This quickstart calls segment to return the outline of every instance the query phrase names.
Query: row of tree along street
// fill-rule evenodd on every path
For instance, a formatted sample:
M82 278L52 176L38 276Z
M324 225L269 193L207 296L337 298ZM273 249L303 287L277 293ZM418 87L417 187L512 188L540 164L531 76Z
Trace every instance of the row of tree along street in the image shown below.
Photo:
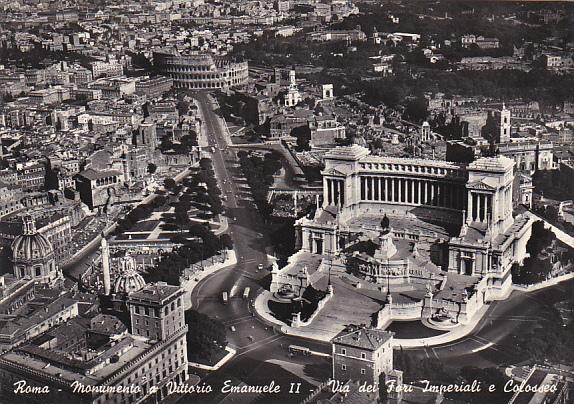
M198 212L196 216L202 219L210 219L221 213L223 209L220 196L221 192L218 187L211 161L207 159L201 159L197 172L183 181L181 185L175 183L174 179L166 179L165 186L172 197L177 195L177 200L170 204L175 208L173 213L162 214L162 219L166 222L163 226L164 230L179 230L170 240L179 245L171 252L163 255L160 262L153 268L149 270L146 277L148 281L156 281L161 280L179 286L184 270L192 265L212 256L225 249L230 249L233 247L230 235L224 234L218 237L214 234L208 222L191 221L190 212L194 207Z
M272 206L268 204L267 200L269 189L274 181L273 175L279 172L282 166L280 154L274 151L264 155L264 158L257 155L250 154L244 151L239 151L238 155L240 166L249 186L256 206L261 215L265 218L269 217L273 210Z

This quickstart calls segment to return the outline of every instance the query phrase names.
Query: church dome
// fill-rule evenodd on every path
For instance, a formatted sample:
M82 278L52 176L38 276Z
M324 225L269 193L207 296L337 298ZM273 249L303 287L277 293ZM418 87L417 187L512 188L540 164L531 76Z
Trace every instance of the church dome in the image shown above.
M54 256L54 250L52 245L48 239L43 235L37 232L34 221L31 216L24 216L24 223L23 234L15 238L11 246L12 254L12 260L14 264L21 263L33 263L39 261L43 261Z
M141 290L146 284L144 279L136 270L135 260L131 256L127 255L120 259L120 274L117 278L114 285L114 292L117 294L129 294Z

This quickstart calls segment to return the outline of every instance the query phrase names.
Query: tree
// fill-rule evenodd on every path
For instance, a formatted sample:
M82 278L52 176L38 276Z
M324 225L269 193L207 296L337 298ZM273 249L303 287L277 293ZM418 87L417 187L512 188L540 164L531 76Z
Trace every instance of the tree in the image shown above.
M427 100L423 97L417 97L410 100L406 105L404 115L407 120L415 121L413 122L417 123L422 123L428 117L429 113L427 107Z
M546 207L545 211L545 215L551 222L555 222L558 220L559 214L558 208L555 207L557 206L551 205L550 205Z
M175 180L172 178L166 178L164 181L164 185L166 189L171 190L173 190L176 186L177 185Z
M153 163L149 163L147 167L147 170L149 174L153 174L155 173L157 169L157 165Z
M551 244L556 237L550 229L546 229L543 221L535 221L532 226L532 233L530 238L527 243L526 247L526 251L533 257L537 256L542 250Z
M153 65L149 59L142 53L138 53L128 52L132 59L132 64L134 67L143 69L148 73L153 71Z
M230 236L231 235L224 233L226 234L223 234L219 237L221 246L229 250L231 250L233 247L233 242Z
M183 99L181 100L179 100L176 107L178 111L179 115L185 115L189 112L190 108L190 104L187 100Z
M297 151L306 151L311 150L310 144L311 138L311 129L307 126L302 126L293 128L291 132L291 136L297 137Z
M213 359L217 357L216 355L222 351L227 344L226 329L223 323L206 315L193 310L189 310L185 312L185 322L188 326L189 330L186 336L187 344L188 360L196 362L211 363Z

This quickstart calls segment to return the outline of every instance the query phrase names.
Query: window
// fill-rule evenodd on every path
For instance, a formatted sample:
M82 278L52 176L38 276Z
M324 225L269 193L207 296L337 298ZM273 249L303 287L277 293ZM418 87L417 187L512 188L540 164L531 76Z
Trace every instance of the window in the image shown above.
M346 355L346 349L344 348L341 349L341 354L344 355Z
M361 353L361 357L362 359L366 359L366 353Z
M346 366L347 365L343 364L342 363L341 368L343 371L346 371Z
M361 369L360 373L361 371L361 375L365 375L366 371L365 373L365 369Z

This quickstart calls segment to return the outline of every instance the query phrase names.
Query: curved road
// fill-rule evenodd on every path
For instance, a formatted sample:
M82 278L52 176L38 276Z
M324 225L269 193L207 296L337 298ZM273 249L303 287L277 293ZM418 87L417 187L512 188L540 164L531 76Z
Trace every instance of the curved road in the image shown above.
M318 382L325 380L331 375L331 363L329 358L318 356L288 358L286 347L290 344L307 346L313 351L330 354L331 348L329 344L283 335L252 314L250 301L260 287L260 281L269 272L256 270L259 263L269 265L264 247L267 243L264 225L250 200L249 191L235 163L235 156L228 148L221 120L214 111L216 105L207 94L193 94L199 103L204 122L209 145L217 147L213 156L214 168L223 193L228 197L226 211L230 217L229 230L238 259L238 264L216 272L199 283L191 294L193 308L221 320L228 328L228 339L231 346L237 349L237 355L218 371L209 373L198 372L214 390L210 395L187 395L184 402L300 402ZM567 285L562 284L532 293L514 292L508 300L492 303L485 316L471 334L452 343L430 348L409 349L416 357L440 359L445 366L455 368L470 364L483 367L517 364L528 359L518 355L513 348L511 334L521 332L543 321L552 304L567 293ZM281 385L281 393L277 395L252 396L244 394L226 394L219 391L225 380L231 380L231 384L266 385L272 380ZM289 394L290 383L301 383L300 394ZM221 298L223 290L231 294L228 304L224 305ZM251 295L248 300L242 297L245 287L250 287Z
M252 314L251 301L260 287L260 281L270 273L265 269L259 272L258 265L262 263L266 269L270 263L264 247L268 245L264 225L250 198L249 190L239 168L235 167L235 153L227 149L224 127L214 111L216 106L206 94L193 94L198 101L203 118L209 146L216 147L212 160L222 194L226 196L226 214L229 220L229 233L233 241L238 261L236 265L221 270L209 276L197 285L191 294L192 306L199 311L221 320L228 328L228 340L231 347L237 349L237 355L218 371L208 374L203 380L215 389L211 395L188 395L183 398L185 402L253 402L256 398L265 402L299 402L309 393L313 386L328 378L331 372L329 359L319 356L287 358L287 347L291 344L301 343L301 339L282 335ZM281 388L281 393L265 397L256 397L244 394L226 394L220 392L223 382L229 379L233 384L266 385L273 379ZM308 341L304 344L317 352L330 353L330 344ZM289 394L290 383L301 383L300 394ZM223 305L222 297L223 290L230 294L229 303ZM250 287L250 298L244 300L243 293L246 287ZM231 331L232 325L236 331Z

